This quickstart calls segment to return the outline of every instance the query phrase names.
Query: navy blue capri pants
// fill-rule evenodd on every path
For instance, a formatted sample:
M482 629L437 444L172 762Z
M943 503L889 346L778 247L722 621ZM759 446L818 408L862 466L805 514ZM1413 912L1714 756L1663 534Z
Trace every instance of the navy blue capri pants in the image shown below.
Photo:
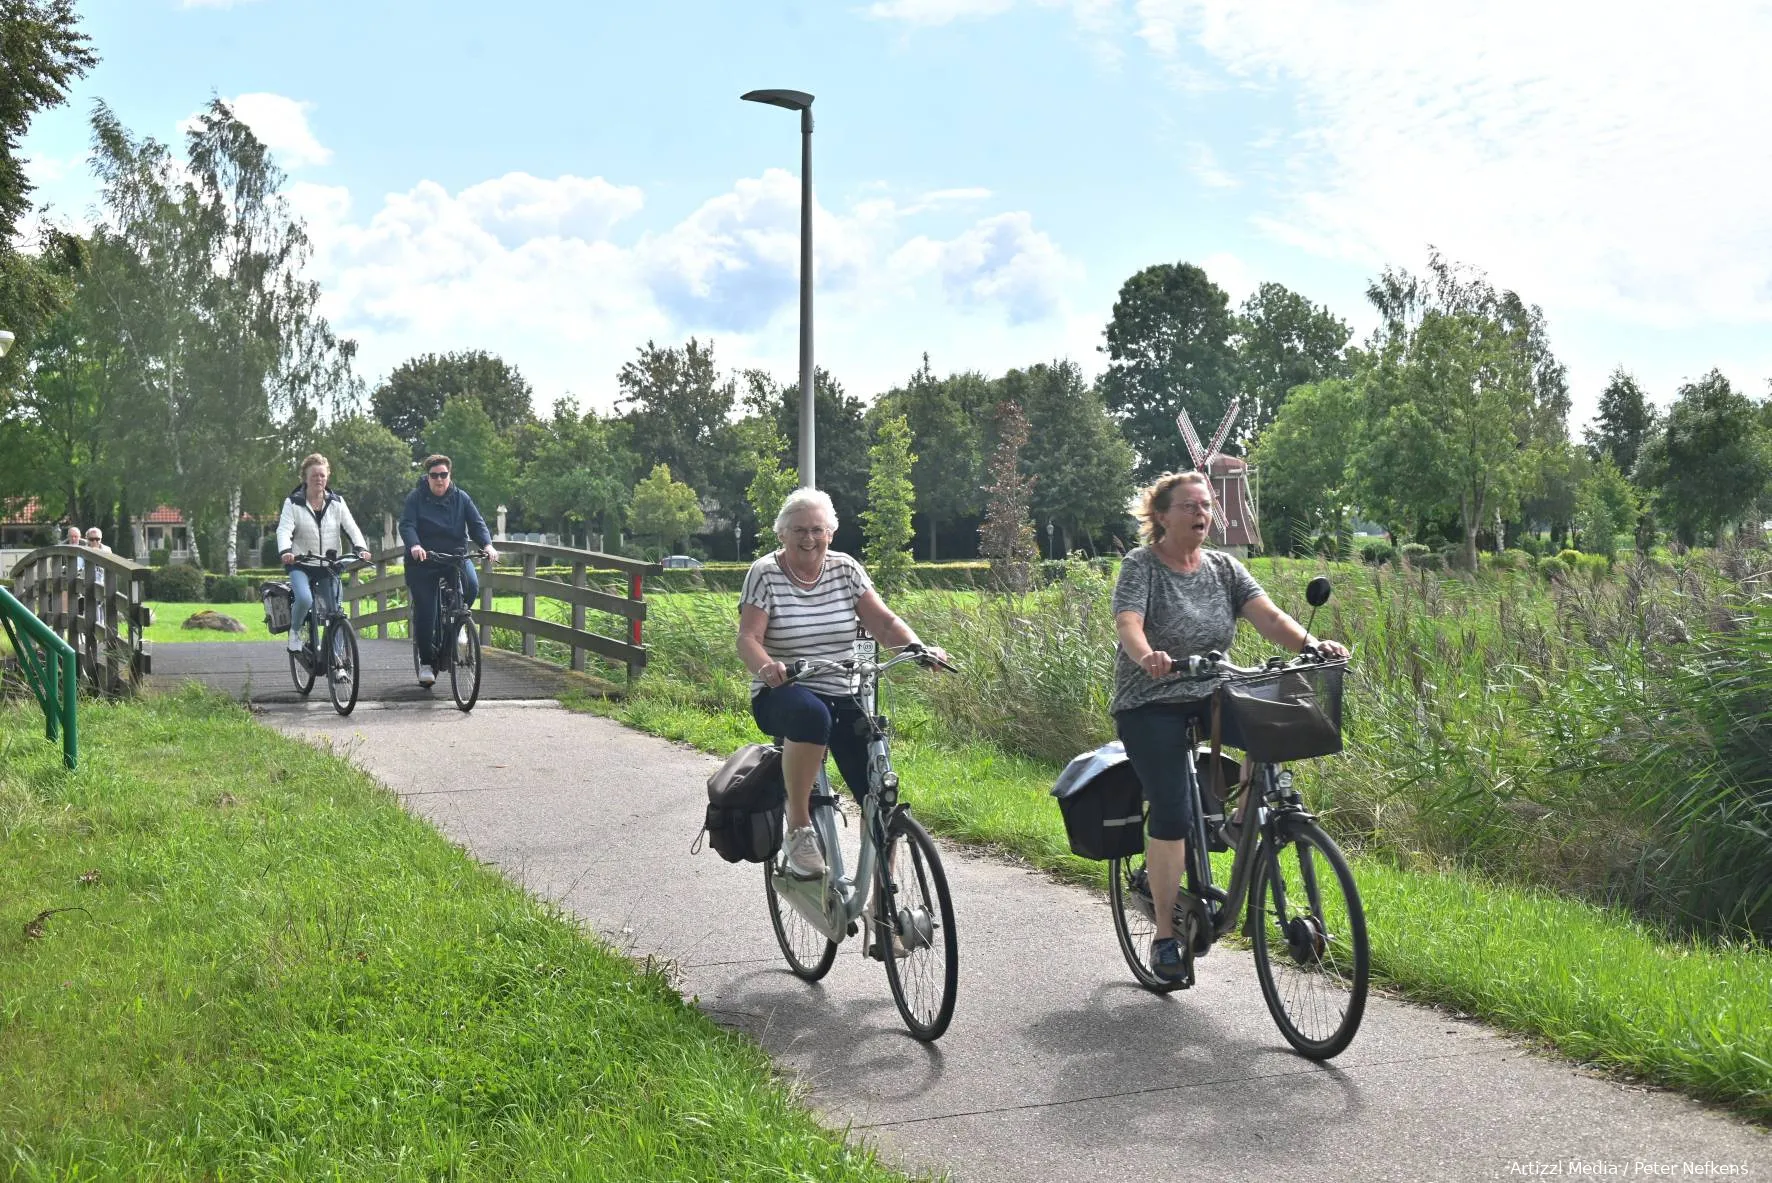
M1205 728L1210 726L1210 697L1179 702L1150 703L1115 714L1116 731L1139 778L1148 805L1147 830L1151 839L1170 841L1187 839L1193 835L1193 801L1186 789L1185 773L1193 766L1193 754L1187 722L1198 718Z
M858 800L868 791L866 736L859 728L864 716L853 698L837 698L818 695L803 686L791 684L780 687L761 689L751 700L752 716L764 734L797 742L817 744L828 747L845 782Z

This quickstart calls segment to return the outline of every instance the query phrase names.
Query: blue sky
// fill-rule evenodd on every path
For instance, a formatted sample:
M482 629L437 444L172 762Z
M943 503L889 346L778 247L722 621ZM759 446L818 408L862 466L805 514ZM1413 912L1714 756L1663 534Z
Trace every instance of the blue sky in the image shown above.
M1614 365L1629 367L1659 402L1714 365L1758 398L1772 378L1772 171L1759 120L1772 105L1772 6L1744 2L1657 6L1381 0L878 0L872 3L342 2L331 0L79 0L84 24L103 59L67 108L39 117L23 146L52 220L89 221L96 192L84 165L90 103L101 96L135 132L167 139L213 94L232 100L289 171L289 199L309 222L333 324L357 340L369 382L415 352L485 347L519 366L536 386L539 411L561 394L607 409L619 366L646 340L714 339L720 364L795 373L799 140L793 114L737 101L745 89L783 86L814 92L818 358L854 393L869 397L909 376L926 350L936 370L1000 370L1060 356L1099 371L1098 345L1119 284L1140 266L1196 261L1238 301L1260 280L1281 281L1368 331L1364 286L1383 264L1419 269L1431 243L1546 308L1553 346L1569 366L1579 428Z

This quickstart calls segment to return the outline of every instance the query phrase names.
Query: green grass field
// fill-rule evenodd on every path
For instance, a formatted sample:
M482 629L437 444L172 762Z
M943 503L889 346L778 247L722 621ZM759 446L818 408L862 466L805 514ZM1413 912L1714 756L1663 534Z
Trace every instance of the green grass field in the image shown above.
M630 1180L634 1179L881 1180L899 1178L815 1122L772 1076L766 1057L749 1041L721 1030L675 994L666 967L635 966L452 845L344 760L257 726L239 706L196 691L117 704L83 703L81 769L66 773L33 705L0 705L0 1167L9 1179Z

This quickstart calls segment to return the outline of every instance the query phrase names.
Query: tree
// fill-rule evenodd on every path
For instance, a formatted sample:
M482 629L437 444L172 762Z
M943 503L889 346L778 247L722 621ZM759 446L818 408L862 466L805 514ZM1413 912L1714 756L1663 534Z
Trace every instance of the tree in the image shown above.
M1353 499L1353 471L1349 460L1358 448L1363 391L1351 380L1333 379L1293 388L1272 423L1253 442L1251 460L1261 468L1263 497L1261 529L1266 547L1275 554L1297 553L1308 548L1311 537L1327 528L1339 534Z
M1018 594L1027 590L1030 580L1030 566L1038 553L1033 529L1028 516L1034 480L1021 471L1020 455L1029 437L1028 423L1019 406L1007 400L997 406L998 441L989 466L990 480L985 521L979 529L982 553L990 559L994 582L1002 589Z
M384 541L391 543L389 520L397 516L415 481L409 447L382 424L362 413L334 420L318 438L317 449L327 456L331 467L330 486L346 497L365 532L376 517L382 520Z
M1639 494L1608 453L1602 454L1592 465L1590 472L1580 485L1576 498L1575 523L1579 531L1582 550L1612 557L1616 554L1618 535L1629 534L1635 527L1640 509Z
M917 452L911 475L916 505L923 511L927 525L928 557L933 562L938 556L938 534L941 523L981 512L983 438L979 429L980 412L992 403L990 384L982 375L972 373L951 375L946 379L935 379L926 353L919 368L906 385L883 394L869 413L878 421L897 414L907 420Z
M1655 425L1654 409L1648 402L1635 378L1621 366L1614 369L1600 399L1596 421L1586 430L1585 441L1591 455L1596 461L1603 456L1611 459L1616 468L1628 476L1633 473L1643 444Z
M480 405L497 431L502 432L533 418L531 387L516 368L483 349L442 354L429 353L407 360L396 367L370 397L375 418L410 446L413 460L421 460L425 452L426 427L451 399L471 395Z
M818 367L814 376L814 403L819 485L831 498L839 518L839 537L847 536L851 541L833 543L834 548L854 552L861 540L849 531L855 530L867 498L869 438L864 406L859 399L848 396L829 373ZM780 384L777 389L774 405L776 431L791 442L799 440L799 389L797 384Z
M772 552L778 545L772 526L786 497L800 485L797 467L784 467L780 458L788 449L788 442L774 430L771 421L756 416L746 420L736 428L742 444L742 464L752 475L746 490L746 497L755 521L755 557L760 558Z
M35 114L65 102L71 84L99 62L86 36L77 30L77 19L72 0L8 0L0 10L0 252L9 251L19 219L29 210L31 186L14 152ZM0 304L0 315L9 311Z
M1221 420L1230 402L1237 373L1237 358L1230 342L1233 325L1226 295L1195 265L1184 263L1153 266L1136 273L1122 285L1105 333L1109 364L1100 381L1104 402L1137 454L1136 475L1142 480L1193 466L1176 423L1177 412L1186 409L1199 431L1210 432Z
M1349 375L1350 367L1345 351L1352 332L1347 324L1324 307L1312 305L1307 299L1278 283L1264 283L1245 300L1234 322L1240 393L1245 397L1237 432L1243 439L1253 438L1274 419L1292 389L1300 386ZM1209 430L1217 421L1203 426L1196 424L1198 430Z
M696 491L686 484L675 481L667 464L654 465L649 475L635 486L632 497L630 523L637 535L656 537L663 551L703 528L704 516Z
M1023 466L1033 480L1029 507L1035 519L1048 521L1058 528L1058 554L1068 554L1075 539L1091 537L1100 526L1117 527L1132 493L1133 451L1114 429L1096 392L1084 383L1079 366L1066 360L1009 371L1000 382L1003 396L1023 409L1029 431Z
M1638 472L1641 483L1651 491L1658 517L1671 525L1677 538L1687 546L1718 535L1724 524L1738 522L1765 492L1772 475L1772 454L1758 411L1746 396L1735 391L1720 371L1714 369L1696 383L1683 384L1662 428L1648 439L1639 458Z
M593 411L580 416L567 399L555 402L552 420L532 459L523 468L522 495L529 508L545 519L559 524L563 533L571 533L574 526L589 529L594 522L603 534L618 530L638 464L626 445L627 425L599 418Z
M712 346L691 338L682 348L660 348L650 340L638 352L638 358L623 365L617 379L622 392L617 406L632 426L632 446L644 462L667 465L684 482L702 491L730 483L723 458L727 421L735 402L735 382L721 379L715 365Z
M911 451L911 433L907 421L900 415L881 421L870 456L869 500L862 516L867 541L864 554L873 579L883 593L890 594L902 588L908 580L913 561L909 548L913 535L914 489L909 475L916 458Z
M497 505L507 503L516 493L517 466L511 445L476 398L472 396L452 397L428 426L420 459L424 453L439 453L451 457L454 484L459 485L471 495L486 517L491 518Z

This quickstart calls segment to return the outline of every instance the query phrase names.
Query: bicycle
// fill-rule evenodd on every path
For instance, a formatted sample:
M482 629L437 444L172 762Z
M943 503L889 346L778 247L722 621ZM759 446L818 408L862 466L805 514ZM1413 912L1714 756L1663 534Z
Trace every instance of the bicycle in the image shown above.
M1119 946L1135 978L1152 992L1165 993L1193 985L1193 961L1236 926L1247 894L1242 934L1249 940L1264 1001L1285 1039L1304 1056L1325 1061L1346 1049L1359 1029L1368 993L1370 958L1363 906L1347 860L1304 805L1290 772L1279 764L1252 760L1237 794L1211 822L1212 833L1234 850L1229 889L1215 887L1208 852L1208 819L1203 810L1198 776L1193 765L1184 769L1185 790L1193 803L1193 830L1187 841L1184 885L1176 905L1176 932L1184 951L1185 973L1175 982L1157 976L1148 960L1156 916L1142 855L1108 860L1110 899ZM1277 656L1260 667L1237 667L1217 651L1176 663L1193 679L1220 672L1229 678L1252 679L1346 667L1311 653L1290 660ZM1191 751L1202 747L1197 723L1189 722Z
M433 670L440 677L447 671L455 704L464 713L471 711L477 700L480 687L483 661L479 629L464 599L460 562L484 557L484 550L474 550L455 553L429 551L426 560L447 562L448 567L439 584L438 619L442 625L434 635L449 641L438 646ZM418 622L413 620L411 630L413 669L416 678L422 663L418 642Z
M340 575L365 565L353 557L339 558L335 552L325 556L297 555L290 569L300 568L307 574L313 601L305 625L306 635L302 650L288 652L291 677L299 694L308 696L320 671L326 673L329 698L339 715L350 715L358 699L360 667L355 628L344 612L338 595Z
M868 737L868 790L861 798L860 848L854 877L846 874L836 827L837 801L824 766L819 769L811 800L811 820L828 868L820 879L800 880L786 873L785 848L764 865L765 891L775 936L792 972L808 982L821 980L834 964L838 944L865 922L871 935L863 954L883 961L895 1005L912 1036L927 1043L938 1039L950 1025L957 995L959 954L952 899L941 860L932 838L899 796L899 779L891 765L889 720L876 712L879 677L905 661L952 670L921 646L911 646L883 662L873 661L873 641L862 640L851 660L797 660L787 680L834 670L850 675Z

